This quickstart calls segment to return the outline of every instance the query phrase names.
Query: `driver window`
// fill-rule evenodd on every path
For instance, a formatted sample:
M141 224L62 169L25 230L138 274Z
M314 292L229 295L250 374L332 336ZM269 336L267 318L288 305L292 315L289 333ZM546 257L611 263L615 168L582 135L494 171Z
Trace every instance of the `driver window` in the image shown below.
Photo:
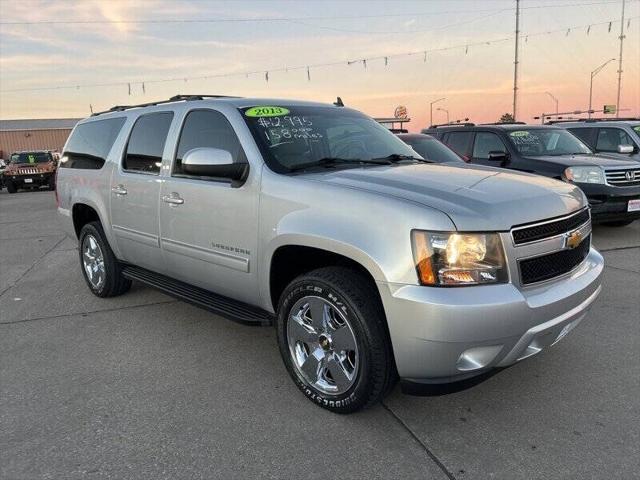
M223 114L213 110L193 110L187 114L181 132L173 168L172 176L186 176L182 170L182 159L185 153L195 148L204 147L215 148L225 150L231 153L234 162L245 162L246 158L235 131Z
M489 159L489 152L496 151L506 152L507 151L505 146L501 139L496 134L488 132L478 132L475 137L475 140L472 157L479 159Z
M617 152L618 145L634 145L633 141L629 137L622 129L614 128L600 128L598 134L596 148L598 151L611 152Z

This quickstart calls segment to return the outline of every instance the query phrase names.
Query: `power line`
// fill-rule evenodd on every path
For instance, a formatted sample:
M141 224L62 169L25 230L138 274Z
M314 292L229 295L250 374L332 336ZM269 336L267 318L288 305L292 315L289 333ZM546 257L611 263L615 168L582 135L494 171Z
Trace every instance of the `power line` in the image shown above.
M430 32L438 30L442 30L456 26L464 25L482 20L510 11L512 9L502 9L489 14L458 22L443 25L425 30L406 30L384 31L377 31L355 30L329 26L315 25L304 22L290 20L289 23L325 30L350 33L367 34L410 34Z
M70 25L119 24L161 24L224 23L254 23L310 21L359 19L378 18L386 18L434 16L449 14L482 13L508 11L514 11L515 8L497 8L495 9L473 10L457 10L434 12L423 12L388 14L375 14L352 16L337 15L329 16L287 17L261 18L232 18L156 19L130 19L114 20L110 19L90 20L52 20L30 21L1 21L0 25ZM520 10L531 9L570 7L599 5L618 4L618 0L597 1L599 2L540 5L521 7ZM640 0L629 0L636 2Z
M66 90L86 88L113 87L117 86L146 85L180 81L207 80L217 78L224 78L257 75L263 75L267 73L286 72L301 70L307 70L307 76L310 82L310 69L344 65L362 64L366 68L367 62L382 60L386 61L390 59L414 56L421 56L426 63L428 54L459 49L467 51L470 47L487 46L514 40L516 36L511 36L468 43L463 43L445 47L410 51L398 53L345 60L285 67L264 68L248 71L219 73L190 77L177 77L158 79L85 84L30 87L0 90L0 93L9 93L35 91ZM562 32L566 33L577 29L602 25L608 25L621 19L612 19L607 21L561 28L559 29L519 35L527 42L528 38ZM632 20L640 18L640 16L626 18Z

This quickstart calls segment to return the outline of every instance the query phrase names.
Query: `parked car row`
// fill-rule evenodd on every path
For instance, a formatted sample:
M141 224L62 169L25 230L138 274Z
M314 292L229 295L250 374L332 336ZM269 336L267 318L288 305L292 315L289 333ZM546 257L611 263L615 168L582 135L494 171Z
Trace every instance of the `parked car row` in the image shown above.
M521 123L476 125L471 123L437 126L425 129L421 132L439 140L456 152L465 162L520 171L548 177L574 184L580 187L588 198L593 221L611 226L625 226L640 218L640 164L633 152L637 145L616 144L615 154L606 153L594 154L593 150L572 133L574 129L593 130L592 137L604 148L603 137L615 135L610 132L620 127L609 126L604 128L602 123L590 122L586 126L575 127L576 123L561 124L563 128L559 126L534 126ZM638 122L621 122L627 129L614 132L618 142L635 142L630 133L639 131ZM423 141L417 134L399 135L413 147ZM443 161L450 161L447 155L434 155L425 151L425 154Z
M491 165L529 164L524 170L547 172L547 177L484 165L469 165L431 136L410 135L398 137L364 114L343 105L268 99L203 96L177 96L162 102L112 109L77 123L65 146L57 179L58 214L66 232L79 243L79 263L89 290L100 298L121 295L137 280L234 320L256 325L275 324L278 345L287 371L302 393L316 404L336 413L349 413L378 402L399 377L412 383L449 383L517 363L554 345L579 324L601 291L603 257L591 247L590 207L576 179L598 179L581 157L590 158L577 139L561 128L533 129L523 125L435 130L434 134L462 133L467 137L449 143L457 152L491 160ZM551 163L553 152L576 160Z

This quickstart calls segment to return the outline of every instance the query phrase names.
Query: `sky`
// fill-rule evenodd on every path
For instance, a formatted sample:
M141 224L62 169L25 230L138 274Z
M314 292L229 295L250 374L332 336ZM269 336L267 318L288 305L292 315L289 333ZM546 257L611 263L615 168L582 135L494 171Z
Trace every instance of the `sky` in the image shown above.
M430 124L430 102L446 97L432 107L434 124L458 119L480 122L497 121L503 113L512 112L515 26L515 0L329 1L212 1L150 0L70 1L0 0L0 115L1 119L82 117L115 105L143 103L189 93L299 99L332 102L339 95L346 104L373 116L392 116L397 105L405 105L412 120L408 127L414 132ZM618 58L622 0L521 0L518 121L535 122L533 117L556 108L550 93L558 99L560 112L588 109L590 73L609 59ZM626 0L623 79L621 104L624 116L640 116L640 0ZM612 60L593 79L593 109L616 103L618 63Z

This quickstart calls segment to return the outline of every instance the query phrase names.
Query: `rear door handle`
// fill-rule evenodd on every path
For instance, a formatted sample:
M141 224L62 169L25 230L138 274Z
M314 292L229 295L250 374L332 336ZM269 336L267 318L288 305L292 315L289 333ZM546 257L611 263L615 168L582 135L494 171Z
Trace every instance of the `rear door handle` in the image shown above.
M126 195L127 193L127 191L124 185L120 184L119 185L112 187L111 191L117 195L120 196Z
M178 193L174 192L173 191L170 195L166 195L162 197L162 200L166 203L170 204L171 206L180 205L184 203L184 199L180 197Z

